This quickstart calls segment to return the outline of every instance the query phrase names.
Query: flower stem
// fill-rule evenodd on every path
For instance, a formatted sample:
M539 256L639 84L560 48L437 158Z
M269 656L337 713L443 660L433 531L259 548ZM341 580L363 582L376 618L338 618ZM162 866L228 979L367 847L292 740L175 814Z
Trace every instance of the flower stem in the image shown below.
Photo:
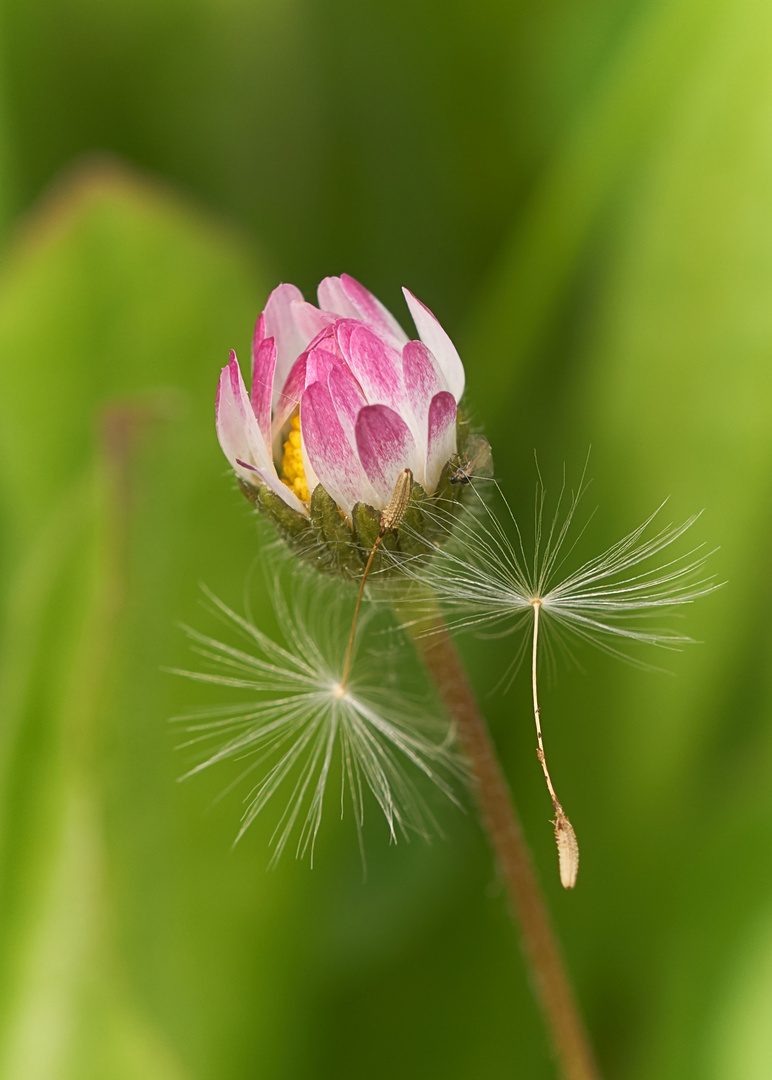
M476 782L475 793L486 831L508 891L513 918L521 930L524 957L531 972L538 1002L565 1080L596 1080L600 1077L533 866L516 811L485 722L479 710L460 657L445 626L434 623L430 636L421 636L427 624L414 623L411 629L419 652L457 728L463 749L471 764Z

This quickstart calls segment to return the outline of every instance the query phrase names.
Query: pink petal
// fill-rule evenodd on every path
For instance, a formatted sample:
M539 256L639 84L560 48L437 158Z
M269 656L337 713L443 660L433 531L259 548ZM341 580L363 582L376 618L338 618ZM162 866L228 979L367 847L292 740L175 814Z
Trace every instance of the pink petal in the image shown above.
M374 504L378 509L387 506L392 496L398 476L407 467L415 473L418 465L415 441L406 423L391 409L383 405L369 405L360 410L356 424L356 439L360 459L378 497L378 502Z
M328 376L328 387L338 418L352 448L356 448L355 425L359 411L368 404L358 384L347 367L337 364Z
M278 480L275 470L271 472L253 466L238 459L235 465L239 466L236 471L243 476L242 470L246 471L245 479L249 482L249 474L256 476L261 480L291 508L309 517L309 510L304 504L287 485Z
M402 376L402 366L400 354L362 324L354 324L349 336L346 349L342 336L339 341L343 350L343 356L370 404L387 404L402 415L407 411L409 404Z
M239 367L235 352L231 351L228 365L222 369L216 396L216 428L221 447L233 467L239 472L236 462L241 458L261 468L272 468L272 464L250 403Z
M361 501L372 504L375 496L358 458L347 439L338 417L328 389L323 383L316 382L307 387L302 396L300 417L302 438L304 450L321 484L348 516L355 503Z
M425 478L425 488L430 495L436 488L443 467L456 452L457 445L456 434L456 422L457 412L456 401L452 393L443 390L432 398L428 413L428 442Z
M412 340L405 345L402 354L404 383L414 416L424 429L431 399L446 386L429 349L421 342Z
M339 277L327 277L320 282L317 291L319 306L323 311L334 313L337 317L359 319L361 314L354 304L346 295Z
M291 369L283 387L280 388L274 410L272 425L272 444L276 441L283 427L294 411L299 405L301 396L306 384L307 353L302 353Z
M250 403L235 354L232 350L228 365L221 371L216 400L216 429L221 446L237 474L246 481L254 483L255 474L289 506L307 516L308 510L289 488L280 481L263 439Z
M320 482L317 474L309 457L304 439L301 439L301 451L306 485L310 495L313 495L313 491Z
M453 343L432 312L408 290L403 288L404 295L420 338L430 350L443 373L449 389L458 402L461 398L465 383L465 377L463 365Z
M272 394L277 351L274 338L262 336L264 320L261 314L254 334L252 348L252 377L250 395L252 407L266 446L270 446L271 410Z
M337 357L323 348L317 347L309 351L306 367L306 386L318 381L326 384L330 373L334 367L340 365Z
M295 320L293 304L304 299L297 286L285 283L280 285L270 294L263 313L265 336L275 338L277 354L274 389L273 409L275 409L277 401L277 392L285 381L294 362L307 346L309 339L302 334Z
M335 321L335 316L330 313L321 311L309 302L296 300L291 303L291 313L295 324L302 338L309 343L328 326Z
M356 308L360 318L367 322L383 337L393 345L400 347L407 341L407 336L397 321L384 305L371 293L350 275L342 274L339 280L343 292L346 297Z
M317 382L327 386L329 377L334 368L343 367L337 357L323 348L309 349L306 367L306 386ZM313 491L319 480L303 440L301 446L303 457L305 474L309 492Z
M334 334L337 347L342 357L348 357L350 352L350 341L353 331L361 324L359 320L349 319L340 319L334 325Z

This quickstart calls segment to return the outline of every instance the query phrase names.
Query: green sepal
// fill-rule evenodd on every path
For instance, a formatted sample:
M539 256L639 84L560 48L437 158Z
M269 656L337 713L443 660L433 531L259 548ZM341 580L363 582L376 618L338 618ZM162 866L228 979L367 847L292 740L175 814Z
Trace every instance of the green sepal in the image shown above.
M379 511L364 503L356 503L352 511L352 520L355 539L360 548L369 552L372 548L380 532L380 521L381 515Z
M290 507L284 500L266 485L252 485L239 478L238 482L243 494L257 510L271 519L286 542L296 550L302 553L306 550L312 540L311 523L306 516Z
M430 555L443 533L441 526L429 511L434 501L418 483L414 483L409 502L402 519L399 530L399 549L409 556Z
M362 561L360 574L370 555L381 530L381 512L366 504L356 503L352 511L352 520L356 539ZM385 552L397 552L399 548L397 530L388 530L383 537L373 560L372 573L384 572L394 568L394 561Z
M362 566L360 554L356 547L352 531L335 502L320 483L312 493L310 512L311 527L317 542L316 554L320 566L326 570L338 571L348 576L358 577L361 573Z
M260 489L257 487L249 484L240 477L237 476L237 482L242 493L256 510L260 510L260 499L259 501Z
M307 534L311 531L309 518L290 507L279 495L266 486L261 488L259 494L259 500L260 508L272 519L287 538L295 540L300 538L309 539Z

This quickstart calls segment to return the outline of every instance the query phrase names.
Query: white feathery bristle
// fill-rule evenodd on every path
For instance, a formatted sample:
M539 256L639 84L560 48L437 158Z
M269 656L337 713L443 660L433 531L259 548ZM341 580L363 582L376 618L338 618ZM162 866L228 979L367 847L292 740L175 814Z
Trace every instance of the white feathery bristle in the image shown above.
M516 538L513 544L502 521L493 510L488 499L478 495L477 507L458 516L439 510L454 539L429 560L417 558L402 564L403 572L431 594L448 613L450 626L457 629L494 627L500 637L530 625L529 613L535 601L539 601L545 623L589 642L607 652L630 658L617 647L626 639L673 649L693 641L690 637L666 627L645 625L645 620L690 603L720 587L713 576L701 576L710 553L701 544L680 554L670 554L670 549L693 525L700 515L657 528L655 523L664 503L639 526L615 544L574 571L560 574L585 526L572 538L569 533L585 486L583 481L561 520L560 513L565 494L562 490L550 525L544 523L545 494L541 484L537 489L532 556L528 557L520 526L505 499L505 511Z
M465 778L465 767L447 740L447 724L402 692L389 677L389 656L356 658L344 686L342 676L347 629L333 594L321 596L317 585L313 607L324 614L318 635L297 605L292 612L277 590L274 600L287 647L278 644L207 592L208 598L221 617L247 641L240 649L187 628L196 652L210 663L210 672L178 671L187 678L248 692L246 702L199 711L176 718L186 724L190 736L183 746L204 747L203 759L185 775L190 776L232 758L245 764L232 786L245 779L252 781L237 840L283 787L289 798L272 835L275 862L294 831L298 834L296 855L312 854L321 822L327 784L332 772L340 777L340 807L350 801L361 842L365 795L368 788L385 817L391 839L414 832L427 836L438 826L414 779L420 772L454 802L451 780Z

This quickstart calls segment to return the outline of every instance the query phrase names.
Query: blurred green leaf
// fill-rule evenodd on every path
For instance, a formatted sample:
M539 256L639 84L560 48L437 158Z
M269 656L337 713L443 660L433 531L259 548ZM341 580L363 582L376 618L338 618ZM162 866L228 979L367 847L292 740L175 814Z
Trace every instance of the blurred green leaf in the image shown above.
M8 51L8 95L13 118L12 147L18 170L13 206L24 209L58 171L77 156L97 150L113 152L163 176L235 222L251 242L268 251L277 276L311 291L323 276L345 270L361 278L391 306L402 302L397 288L402 282L443 312L451 330L460 329L464 312L482 286L525 197L537 186L556 135L582 108L586 93L645 4L622 5L616 0L559 0L547 10L525 3L396 0L389 4L363 4L345 0L228 0L173 0L163 5L141 0L129 6L85 0L6 0L0 17Z
M571 290L586 271L587 250L603 229L618 194L644 162L652 140L658 139L662 124L667 122L674 100L687 87L717 39L722 38L726 4L716 0L708 5L690 0L636 5L619 47L604 58L604 65L554 144L529 201L523 205L486 288L481 293L470 335L476 354L486 358L487 377L512 390L522 360L543 355L545 342L551 346L558 313L571 300ZM504 393L492 405L495 412L508 397Z
M178 987L196 950L184 937L191 906L206 857L176 864L161 853L186 847L174 832L174 814L159 812L159 803L174 807L174 765L163 721L174 709L158 665L169 658L172 610L191 586L191 560L201 572L212 566L212 527L219 509L228 513L229 485L223 483L210 411L216 372L229 340L242 336L253 315L259 286L238 244L175 199L104 165L70 180L26 226L7 261L0 288L0 350L14 361L1 369L3 554L2 815L2 1072L20 1077L189 1076L190 1047L179 1048L149 1012L140 987L161 963L164 1007L173 1015L180 1010ZM125 951L140 926L145 942L160 932L155 951ZM189 899L171 924L164 909L177 893ZM249 562L249 529L244 529L241 557Z
M704 1075L716 1080L765 1080L772 1070L772 1031L769 1024L769 1003L772 990L772 921L768 908L763 918L753 922L743 935L738 953L728 970L720 1004L711 1022L705 1055L706 1065Z

